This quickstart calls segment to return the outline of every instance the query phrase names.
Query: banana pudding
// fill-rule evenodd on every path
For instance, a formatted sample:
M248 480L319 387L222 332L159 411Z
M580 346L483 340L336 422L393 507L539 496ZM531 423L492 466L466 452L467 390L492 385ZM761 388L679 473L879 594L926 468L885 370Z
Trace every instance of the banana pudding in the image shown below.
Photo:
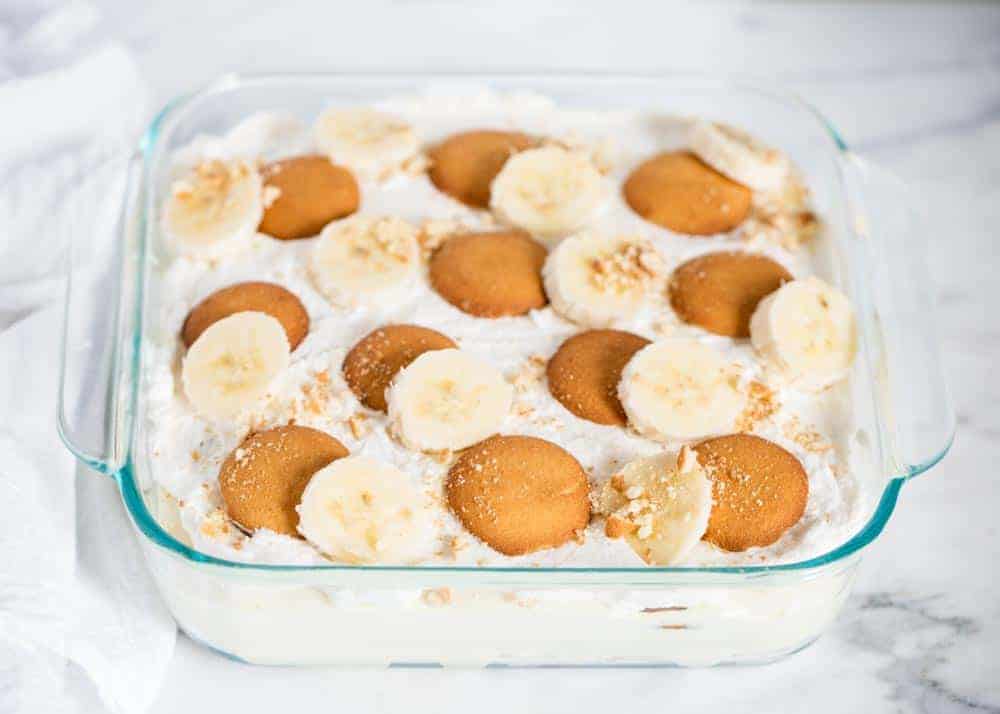
M538 98L496 95L465 107L433 97L400 97L372 107L332 107L309 124L278 114L255 115L221 136L200 136L174 157L175 178L162 199L158 313L148 349L146 426L156 487L174 511L171 531L196 549L227 560L262 563L436 564L600 567L732 565L799 561L823 553L854 534L866 513L865 495L855 475L850 380L855 330L850 303L828 282L815 248L823 233L790 158L735 128L703 121L618 112L569 112Z

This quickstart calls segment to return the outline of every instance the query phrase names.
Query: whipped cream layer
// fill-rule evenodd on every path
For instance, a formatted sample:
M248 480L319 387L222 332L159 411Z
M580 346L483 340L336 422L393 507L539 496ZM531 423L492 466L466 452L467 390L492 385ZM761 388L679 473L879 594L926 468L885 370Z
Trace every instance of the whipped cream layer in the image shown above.
M515 403L500 433L533 435L561 445L580 462L597 488L628 461L681 446L654 442L625 429L595 424L573 416L549 394L544 377L545 363L565 339L582 330L546 307L519 318L478 319L451 306L432 290L425 275L391 306L332 307L310 280L307 265L316 240L279 241L258 233L240 251L212 262L175 255L161 239L153 277L153 310L144 348L145 445L161 500L178 505L172 531L201 551L228 560L280 564L320 564L330 562L305 541L263 530L247 536L227 520L216 483L221 463L249 431L294 422L331 433L351 451L391 463L408 475L432 508L438 537L417 562L439 565L642 567L643 562L623 539L607 539L602 518L591 523L580 541L519 557L501 556L466 531L443 503L443 482L451 460L411 451L388 435L386 415L363 408L344 382L340 368L347 351L370 331L390 323L411 323L438 330L455 340L460 348L494 364L515 387ZM816 395L783 388L763 369L748 340L727 339L681 323L670 308L665 288L670 269L697 255L720 250L753 250L777 260L797 278L816 274L821 263L810 244L793 251L774 243L744 240L737 234L700 238L680 235L640 219L623 201L619 187L632 167L655 152L684 147L687 120L622 112L563 111L541 96L482 93L473 100L431 95L390 100L377 106L413 124L425 147L455 131L477 128L517 129L557 139L589 151L607 171L608 206L588 228L598 231L642 236L653 242L666 264L662 287L641 313L611 326L649 338L695 337L720 350L740 368L745 387L756 381L766 384L779 409L750 430L783 446L800 459L809 477L809 497L804 516L773 545L732 553L701 542L680 565L743 565L796 562L822 554L844 542L859 529L870 507L859 473L868 466L854 440L850 379ZM195 414L182 393L179 373L183 350L178 334L189 310L216 289L247 280L271 281L297 294L310 315L310 330L260 406L229 423L210 422ZM466 207L438 191L423 172L402 170L376 179L359 177L362 194L360 215L392 215L411 221L430 235L452 226L486 230L499 227L491 214ZM239 157L272 159L316 151L309 126L295 117L278 113L253 115L223 136L201 136L175 154L171 173L178 176L203 159Z

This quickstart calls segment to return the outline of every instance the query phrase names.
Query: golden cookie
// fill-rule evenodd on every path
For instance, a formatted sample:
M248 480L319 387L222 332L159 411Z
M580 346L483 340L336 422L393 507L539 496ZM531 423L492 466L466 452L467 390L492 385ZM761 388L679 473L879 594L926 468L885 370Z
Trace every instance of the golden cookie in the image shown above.
M259 231L278 239L289 240L316 236L330 221L351 215L357 211L360 201L360 190L354 177L347 169L333 164L325 156L307 155L276 161L262 168L266 199L269 189L277 189L277 196L265 209Z
M674 270L669 287L671 304L682 321L701 327L716 334L734 337L749 337L749 325L750 319L759 301L794 278L782 265L763 255L740 252L718 252L700 256L684 263Z
M749 434L735 434L705 440L694 447L700 463L713 483L713 506L704 539L727 551L742 551L755 546L767 546L778 540L786 530L798 522L804 512L808 496L808 478L802 465L795 456L771 441Z
M445 488L449 506L466 528L492 548L505 555L519 555L564 544L588 524L590 512L587 478L581 466L572 455L551 442L529 436L493 436L462 451L447 475Z
M298 346L308 333L310 322L308 314L301 302L293 293L276 284L264 282L243 282L223 288L213 293L200 302L188 313L181 331L182 342L189 348L207 328L219 320L239 312L250 311L263 312L277 319L285 330L291 351Z
M618 386L623 368L637 351L649 344L648 340L628 332L604 329L582 332L566 340L551 358L547 367L547 379L550 392L561 404L578 417L600 424L626 426L627 418L618 396Z
M419 356L428 351L458 347L449 337L430 329L414 325L389 325L374 330L356 344L347 355L342 366L344 377L351 390L366 407L383 412L387 411L385 391L396 374Z
M488 208L490 201L490 188L493 180L500 171L508 158L515 153L535 146L537 141L524 133L490 130L474 130L452 135L430 150L429 155L431 162L429 177L439 190L468 205L480 208Z
M335 460L348 455L348 450L335 438L323 432L303 426L289 425L251 434L224 460L219 475L219 486L229 517L242 528L249 531L265 528L288 536L300 537L297 528L299 518L296 509L306 486L314 473Z
M524 233L516 231L466 234L450 238L432 255L429 268L432 286L448 302L467 313L481 317L494 317L522 315L533 309L544 307L548 302L544 291L541 270L546 257L546 249Z
M624 197L633 210L645 219L676 232L697 235L711 235L732 230L746 219L750 209L751 191L719 173L687 151L661 153L646 161L631 172L623 187Z

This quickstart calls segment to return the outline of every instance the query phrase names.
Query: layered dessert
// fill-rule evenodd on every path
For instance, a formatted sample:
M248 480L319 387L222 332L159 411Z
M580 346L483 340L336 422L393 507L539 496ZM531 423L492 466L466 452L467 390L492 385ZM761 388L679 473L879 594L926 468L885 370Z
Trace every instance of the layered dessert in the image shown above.
M828 552L858 531L868 505L858 476L850 384L856 341L852 306L824 272L822 216L815 215L806 183L788 156L733 127L698 118L563 109L538 96L485 94L471 102L435 95L396 98L368 107L332 106L309 121L279 112L255 114L222 134L199 137L176 153L160 203L156 311L145 355L145 432L162 525L177 538L210 556L248 563L616 567L739 565L797 562Z

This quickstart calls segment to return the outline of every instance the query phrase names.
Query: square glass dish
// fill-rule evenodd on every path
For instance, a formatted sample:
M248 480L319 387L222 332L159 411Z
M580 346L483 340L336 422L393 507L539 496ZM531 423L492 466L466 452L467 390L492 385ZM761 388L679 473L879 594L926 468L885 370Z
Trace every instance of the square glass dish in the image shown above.
M886 526L905 480L934 466L949 448L955 427L932 323L931 283L923 257L919 208L898 180L852 154L830 124L808 104L779 90L727 80L684 76L528 75L321 75L225 77L202 91L173 101L155 118L130 161L114 253L110 263L72 270L68 291L59 426L66 444L84 463L115 478L157 584L180 627L193 638L233 658L265 664L574 665L702 665L766 662L807 646L832 622L847 596L862 552ZM541 94L568 108L613 109L701 116L738 125L786 151L804 175L825 222L822 275L848 295L855 309L859 352L850 376L855 440L870 467L855 475L872 498L863 526L838 547L801 562L730 567L470 567L462 566L268 565L226 561L187 547L165 527L152 477L144 431L143 347L151 316L159 201L168 182L169 157L199 134L221 132L256 111L280 108L308 121L330 103L363 104L441 84Z

